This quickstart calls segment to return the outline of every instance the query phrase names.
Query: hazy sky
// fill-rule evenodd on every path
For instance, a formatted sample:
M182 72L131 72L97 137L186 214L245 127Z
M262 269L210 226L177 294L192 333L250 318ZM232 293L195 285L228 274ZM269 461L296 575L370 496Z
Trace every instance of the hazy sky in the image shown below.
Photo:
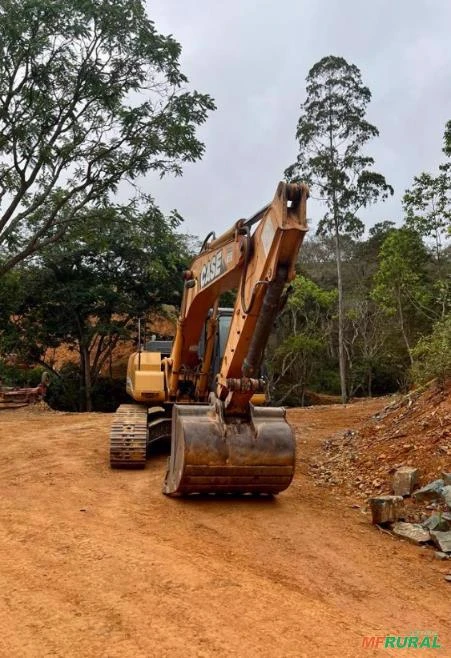
M434 170L442 159L442 143L445 124L451 117L451 0L288 0L281 2L266 0L147 0L148 12L160 32L173 34L182 46L182 70L189 77L190 87L213 96L218 107L198 133L207 146L203 161L185 166L183 178L164 178L148 177L143 186L166 212L175 207L185 219L184 231L202 236L213 229L218 233L228 228L236 219L250 215L271 199L285 168L295 160L297 150L295 132L300 103L305 99L305 78L312 65L327 54L342 56L361 69L364 83L371 89L372 97L367 116L379 129L381 136L370 143L369 151L376 160L375 169L384 175L395 190L394 199L362 211L361 217L368 226L382 219L402 219L401 197L414 176L424 170ZM312 203L308 212L313 222L319 218L322 208Z

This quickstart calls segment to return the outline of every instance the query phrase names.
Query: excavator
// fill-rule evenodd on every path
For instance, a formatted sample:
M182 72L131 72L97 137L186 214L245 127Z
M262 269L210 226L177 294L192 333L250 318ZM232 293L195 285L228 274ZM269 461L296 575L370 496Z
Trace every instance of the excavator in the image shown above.
M170 497L193 494L276 494L286 489L292 481L295 465L295 441L293 431L286 419L284 408L265 406L265 379L262 375L262 361L270 331L286 297L286 284L294 278L298 253L307 230L306 207L308 188L305 184L279 182L272 201L248 219L241 219L217 239L213 232L208 234L199 252L184 275L184 289L174 341L144 341L138 336L138 350L129 356L127 369L126 390L136 403L118 407L112 424L110 442L110 465L114 468L135 468L144 466L155 442L170 437L171 450L162 492ZM233 310L219 307L220 296L227 291L237 291Z

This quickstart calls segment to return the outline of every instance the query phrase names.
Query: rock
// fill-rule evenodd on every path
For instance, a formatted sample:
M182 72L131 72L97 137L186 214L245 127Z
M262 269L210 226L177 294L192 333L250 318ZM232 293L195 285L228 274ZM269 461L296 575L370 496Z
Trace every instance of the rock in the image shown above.
M418 482L418 478L419 472L417 468L403 466L396 471L393 477L393 491L396 496L410 496L415 486Z
M449 575L445 575L444 578L446 581L451 582L451 574L447 574Z
M441 476L444 481L445 486L451 485L451 473L450 473L443 471L441 472Z
M443 552L447 553L451 553L451 531L445 532L431 530L430 534L434 542L439 549Z
M451 529L449 522L444 518L442 514L433 514L422 523L423 527L430 531L432 530L437 531L441 531L445 532Z
M427 501L428 502L442 498L441 497L441 493L444 486L444 481L441 479L434 481L430 483L418 490L413 493L412 496L415 500L417 502Z
M450 556L443 552L439 551L435 551L434 553L434 557L437 559L442 560L451 558L450 557Z
M404 516L404 502L402 496L395 496L387 495L385 496L373 497L368 500L372 515L372 523L380 525L388 523L392 523L397 521Z
M396 522L391 525L391 529L395 535L405 538L415 544L420 545L429 541L430 537L429 531L424 528L419 524L408 523L400 522Z
M446 485L448 486L444 486L441 492L441 496L448 507L449 508L451 509L451 485Z

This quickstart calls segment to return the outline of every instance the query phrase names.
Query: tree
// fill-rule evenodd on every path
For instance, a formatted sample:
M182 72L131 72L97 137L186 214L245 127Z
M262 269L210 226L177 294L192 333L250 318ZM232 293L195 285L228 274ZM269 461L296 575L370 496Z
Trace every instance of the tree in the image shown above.
M144 0L5 0L0 7L0 201L0 275L30 256L61 239L68 227L78 220L83 209L103 206L124 179L134 184L138 177L150 171L180 174L182 162L199 160L205 148L195 135L196 127L204 122L214 103L208 95L185 90L187 80L179 65L180 46L172 37L160 35L146 14Z
M336 302L336 290L326 291L304 275L297 275L292 284L292 290L282 316L281 322L283 329L279 331L279 343L268 360L272 397L276 397L276 404L281 404L287 399L295 395L303 406L306 388L312 381L326 355L331 329L331 315Z
M178 217L165 218L159 210L150 203L143 209L133 204L127 207L112 207L85 213L83 220L69 230L63 243L45 248L39 262L23 271L25 292L11 320L10 349L23 354L27 361L49 366L45 358L48 348L64 344L78 353L81 397L80 408L86 410L92 409L92 391L102 371L119 341L129 338L138 318L152 309L156 309L163 303L179 303L182 289L182 272L186 265L185 238L175 231L179 223Z
M449 120L446 125L445 129L444 140L444 145L443 150L445 154L449 157L451 157L451 120Z
M363 233L364 225L358 214L361 209L381 198L385 199L393 190L382 175L371 170L375 160L362 152L364 147L370 139L378 135L378 129L365 119L366 108L371 98L370 90L363 85L360 70L354 65L350 65L341 57L327 56L314 65L307 76L307 98L301 106L302 112L298 122L296 135L299 145L299 152L296 162L285 170L287 180L306 180L325 204L327 210L319 223L318 232L334 236L338 287L338 317L339 333L338 340L341 390L343 403L347 398L346 375L346 358L344 344L344 319L345 315L342 273L341 241L345 235L357 237Z
M369 241L375 242L376 244L380 241L383 241L389 232L393 230L396 226L395 222L388 220L383 220L373 225L369 230Z
M411 365L413 361L411 350L412 338L420 328L419 323L414 321L412 316L416 317L420 316L428 328L434 318L433 303L433 288L427 278L426 268L429 258L425 247L418 233L405 227L389 232L381 247L379 268L374 277L374 284L373 297L388 314L396 316L405 346Z
M435 324L431 335L425 336L420 339L412 351L413 361L413 373L414 381L420 383L425 383L436 377L441 384L451 377L451 315L449 314L441 319Z
M450 178L448 172L442 171L439 175L435 176L425 172L415 177L411 189L406 191L403 200L404 209L406 214L406 224L424 237L432 239L434 246L436 260L440 268L442 258L443 240L447 234L447 229L451 220Z
M348 310L346 317L348 328L345 345L349 367L349 390L352 398L359 389L365 394L371 397L373 393L373 385L374 379L384 364L384 354L387 337L385 327L387 320L383 310L366 295L355 295L352 304L352 308Z

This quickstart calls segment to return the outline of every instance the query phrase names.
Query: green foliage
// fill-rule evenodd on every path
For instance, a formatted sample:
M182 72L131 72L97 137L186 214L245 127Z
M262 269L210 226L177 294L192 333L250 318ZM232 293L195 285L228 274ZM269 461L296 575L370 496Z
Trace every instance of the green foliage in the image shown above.
M443 152L449 157L451 157L451 120L449 120L446 125L445 130L444 139L444 143Z
M435 176L425 172L415 177L411 189L406 191L403 201L406 218L406 225L414 230L422 236L433 240L436 258L439 262L442 255L443 241L448 233L447 229L451 221L451 178L449 172L443 170L439 175Z
M313 280L299 274L294 280L292 284L292 290L288 300L287 307L290 311L303 317L306 326L317 323L320 313L331 309L337 301L337 290L326 290L317 285Z
M137 318L152 309L156 309L163 303L178 303L181 297L182 281L181 273L186 266L185 239L175 231L180 221L176 216L166 219L148 198L145 208L134 204L124 207L111 207L85 213L82 220L71 229L62 243L47 247L39 262L21 271L21 296L16 299L15 315L11 317L0 338L0 347L3 351L19 353L27 362L47 362L46 353L49 348L65 344L79 355L78 388L82 395L77 407L89 409L96 385L109 361L113 350L120 341L129 338L136 325Z
M42 375L46 368L38 366L31 368L26 368L8 363L1 359L0 360L0 378L4 386L19 387L35 387L40 384Z
M292 283L292 290L284 311L279 321L278 334L278 344L270 346L268 351L267 364L270 377L271 396L277 404L297 401L303 405L306 387L315 385L315 378L321 363L326 357L328 336L330 325L330 315L335 307L337 295L335 291L324 290L310 279L299 274Z
M414 359L412 370L414 381L420 384L425 383L436 377L442 382L451 376L451 315L448 315L435 324L431 335L422 337L411 351Z
M78 365L67 361L61 368L57 376L52 376L51 383L46 396L46 401L53 409L76 412L85 410L84 400L80 396L80 374ZM124 381L99 375L91 390L92 408L97 411L106 412L114 412L121 403L130 402L125 391Z
M400 306L411 305L426 312L431 299L431 292L427 285L425 266L429 259L426 250L418 233L408 228L403 228L391 231L382 244L379 257L379 268L375 278L375 286L373 292L374 299L390 314L395 314Z
M406 195L407 225L399 229L393 221L380 221L372 227L366 240L359 237L359 226L350 234L338 233L339 249L333 231L306 240L301 251L301 264L303 275L294 281L292 294L277 327L279 346L275 348L270 366L275 401L282 399L284 404L298 404L303 400L306 385L309 390L334 393L341 387L336 371L339 345L336 290L340 275L346 296L343 302L342 342L346 358L346 388L351 396L381 394L405 389L412 383L412 375L423 380L432 378L447 362L445 346L451 344L449 324L443 325L440 341L430 338L434 322L440 317L449 316L449 279L451 250L445 243L445 223L449 223L449 163L441 165L439 179L423 174L416 178L410 191ZM431 249L431 237L435 243L435 230L440 230L440 249ZM340 260L340 273L334 266L334 259ZM447 127L448 140L451 133L451 121ZM441 195L441 210L438 203L437 192ZM424 335L417 348L410 349ZM318 108L326 119L324 107ZM322 137L328 137L325 128ZM420 369L428 374L419 375Z
M196 137L196 127L204 122L214 103L208 95L187 91L187 77L179 70L180 45L170 36L160 35L146 14L144 1L139 0L7 0L0 7L0 200L3 204L0 220L0 274L60 239L79 218L82 210L104 205L122 180L132 181L149 171L181 173L182 164L200 159L205 147Z
M387 220L385 220L375 224L369 229L369 233L370 239L376 241L385 239L385 238L396 226L395 222Z
M387 314L396 317L399 331L402 337L409 360L412 365L411 345L420 332L429 330L434 314L434 308L436 300L434 296L434 286L427 275L426 266L430 259L420 236L411 229L404 227L389 233L381 246L379 268L374 278L373 298Z

